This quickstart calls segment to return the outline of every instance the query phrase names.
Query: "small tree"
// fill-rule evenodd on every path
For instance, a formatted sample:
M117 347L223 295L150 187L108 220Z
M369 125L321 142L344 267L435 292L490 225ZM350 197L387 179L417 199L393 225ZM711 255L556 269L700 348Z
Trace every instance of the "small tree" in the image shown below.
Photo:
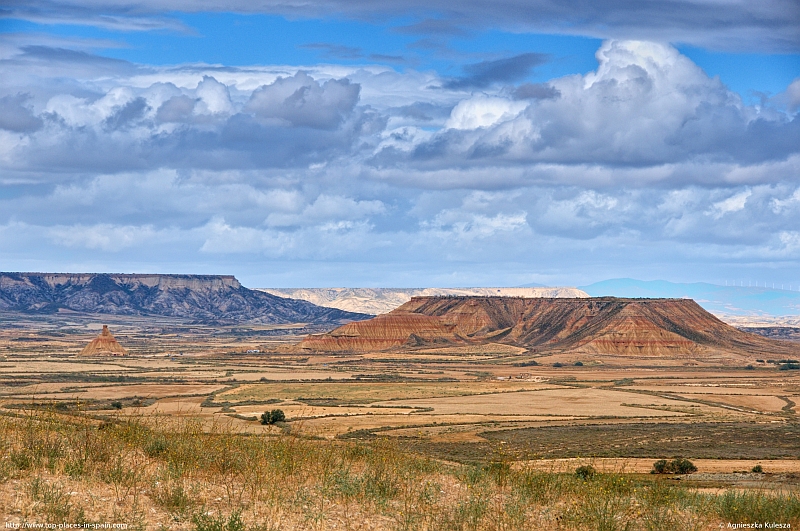
M687 459L683 458L676 458L672 463L674 471L680 474L689 474L697 471L697 467L693 463Z
M270 411L265 411L261 416L260 421L262 425L272 425L281 422L285 421L285 416L284 412L280 409L274 409Z
M677 458L669 462L663 459L656 461L653 465L652 474L689 474L697 471L697 467L690 461L684 458Z
M657 461L653 464L653 468L651 471L652 474L663 474L668 473L668 464L666 460L662 459Z

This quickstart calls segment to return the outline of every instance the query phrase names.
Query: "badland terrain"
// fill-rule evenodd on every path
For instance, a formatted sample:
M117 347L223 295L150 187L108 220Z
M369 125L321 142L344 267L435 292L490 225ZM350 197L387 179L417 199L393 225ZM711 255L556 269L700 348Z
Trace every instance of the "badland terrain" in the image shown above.
M250 298L233 279L218 293L179 303L178 293L194 294L190 287L153 289L161 283L110 275L114 289L87 288L97 307L73 283L12 278L13 293L50 293L46 296L0 294L6 305L0 313L0 441L6 457L0 461L0 513L17 522L59 518L130 522L146 529L718 529L719 522L743 522L754 517L800 525L800 427L796 407L800 394L800 342L774 340L736 329L686 299L554 298L459 296L416 297L377 317L330 313L291 300L277 301L275 308L301 308L303 319L257 307L274 298ZM695 474L649 475L656 459L689 458L700 470ZM126 354L80 356L105 326ZM284 421L261 424L263 412L282 411ZM224 292L232 293L234 318L227 317Z
M304 301L277 296L243 287L233 276L195 275L14 273L0 273L0 310L25 313L54 313L67 311L94 314L174 317L212 323L217 322L303 323L328 324L366 318L370 316L315 305Z

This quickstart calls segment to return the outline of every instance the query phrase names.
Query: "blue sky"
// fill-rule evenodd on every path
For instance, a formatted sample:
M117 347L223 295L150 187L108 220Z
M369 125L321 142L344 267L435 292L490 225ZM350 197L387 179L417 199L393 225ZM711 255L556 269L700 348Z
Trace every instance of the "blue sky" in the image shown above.
M0 270L234 273L248 286L438 286L548 284L584 284L615 277L717 282L754 280L800 284L800 9L792 0L758 4L704 0L576 3L543 0L469 1L462 4L310 1L297 6L265 0L202 3L175 0L120 3L114 0L62 1L37 4L11 0L0 15L0 248Z

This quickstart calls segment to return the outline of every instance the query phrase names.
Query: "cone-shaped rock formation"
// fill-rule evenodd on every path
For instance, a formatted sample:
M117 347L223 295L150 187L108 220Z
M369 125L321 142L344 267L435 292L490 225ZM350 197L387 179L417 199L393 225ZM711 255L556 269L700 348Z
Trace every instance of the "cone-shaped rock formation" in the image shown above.
M367 321L349 323L326 334L309 336L299 345L303 349L325 351L360 351L428 347L440 344L480 344L493 342L523 347L538 353L579 352L594 354L676 357L692 357L701 352L725 352L750 356L763 353L798 356L800 345L772 340L741 331L722 322L690 299L551 298L473 297L416 297L394 311Z
M127 355L127 351L122 347L110 332L107 325L103 325L102 333L98 337L94 339L81 351L80 355L100 355L123 356Z

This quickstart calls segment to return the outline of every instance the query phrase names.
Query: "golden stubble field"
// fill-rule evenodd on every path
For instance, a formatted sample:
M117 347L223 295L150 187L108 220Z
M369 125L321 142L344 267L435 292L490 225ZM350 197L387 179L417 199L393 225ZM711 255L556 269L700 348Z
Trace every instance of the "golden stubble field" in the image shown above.
M490 448L506 445L520 458L545 446L561 450L546 453L546 458L570 458L578 451L604 458L659 457L681 450L687 457L777 459L787 462L800 458L796 409L800 396L800 374L796 371L778 371L773 363L747 368L702 359L682 360L593 356L582 358L582 366L557 362L570 357L526 358L518 348L434 349L412 352L377 352L354 355L311 355L293 350L304 329L302 324L283 327L247 326L214 327L166 319L61 315L53 317L0 317L0 403L4 413L32 408L53 407L63 412L90 411L98 418L159 415L197 418L206 423L225 421L234 431L274 434L278 428L262 426L257 419L266 410L281 409L288 417L282 432L326 439L367 439L393 437L414 449L456 461L479 460ZM106 322L131 355L123 358L83 358L76 355ZM608 435L607 426L674 426L673 437L645 436L635 448ZM759 429L774 436L784 428L785 436L770 446L758 440ZM725 427L717 436L696 432L699 424Z
M797 523L800 516L800 428L796 407L800 394L800 371L779 371L773 363L750 368L713 361L583 356L580 367L568 356L533 357L517 349L487 347L312 356L294 348L304 327L205 326L173 320L69 315L20 318L0 314L0 495L0 510L13 522L68 520L132 522L139 529L438 529L596 529L612 520L619 529L713 529L721 518L739 522L758 514ZM131 356L84 358L77 354L96 334L106 323ZM656 459L688 458L699 467L698 473L665 481L648 474ZM258 422L263 412L277 409L284 412L287 420L268 427ZM577 467L591 467L599 478L590 482L575 477Z
M491 448L504 445L520 460L530 453L554 459L574 457L576 451L603 458L666 457L678 450L688 457L781 459L783 469L800 456L800 446L792 448L798 437L796 404L800 396L800 373L778 370L769 363L753 368L714 364L708 361L590 356L579 365L552 366L560 357L530 359L517 349L483 346L473 351L464 348L334 355L310 355L292 351L302 324L283 327L249 326L212 327L167 319L72 315L22 318L6 315L0 321L0 406L5 413L49 406L65 413L88 411L99 419L162 415L169 418L193 417L207 424L223 421L238 432L275 434L279 428L262 426L257 419L266 410L281 409L288 419L280 429L294 434L333 440L392 437L415 449L455 461L476 461ZM131 355L123 358L83 358L76 355L106 322ZM645 435L635 447L617 442L618 430L611 435L610 426L673 426L671 437ZM759 432L779 433L782 428L786 434L766 451L759 447ZM725 428L718 434L695 427L716 425ZM554 451L541 452L545 444Z

